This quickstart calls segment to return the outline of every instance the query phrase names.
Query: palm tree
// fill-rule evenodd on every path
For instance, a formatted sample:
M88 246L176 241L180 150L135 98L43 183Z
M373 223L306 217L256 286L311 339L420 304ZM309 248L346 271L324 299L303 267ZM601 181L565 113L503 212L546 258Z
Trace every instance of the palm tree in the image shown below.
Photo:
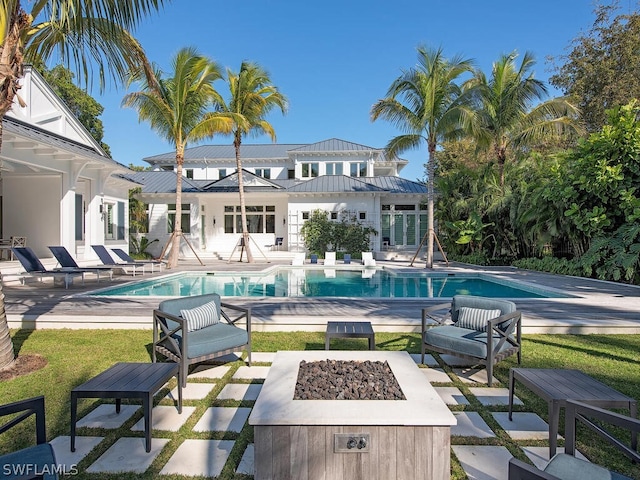
M372 121L382 118L389 121L406 133L393 138L388 143L386 148L390 156L396 155L408 150L418 148L426 143L428 154L427 167L428 233L426 268L433 268L434 216L434 187L435 155L437 146L443 141L461 136L472 112L467 107L467 98L455 82L463 73L472 71L472 61L457 56L450 60L444 58L442 49L434 50L418 47L418 65L404 73L392 83L387 92L387 96L374 104L371 110Z
M182 48L172 60L173 76L166 78L159 68L145 72L144 76L138 75L132 77L132 81L140 81L142 90L127 94L122 101L123 106L136 108L140 121L146 121L160 136L174 145L176 150L176 195L175 218L173 225L172 243L167 268L171 268L177 265L182 228L181 223L182 184L184 157L184 152L188 142L195 142L211 137L217 133L230 134L235 125L243 125L242 119L216 111L222 103L222 99L212 84L222 78L221 68L212 60L197 53L194 48Z
M146 61L142 48L129 32L133 31L147 15L161 8L168 0L94 0L90 2L83 0L34 0L27 2L31 9L28 13L23 9L21 0L3 0L0 6L0 130L0 152L2 147L2 120L11 107L17 95L20 105L25 104L18 94L20 87L19 82L23 75L23 63L27 61L35 63L46 62L53 57L58 58L67 66L73 65L87 84L93 78L93 67L97 68L99 80L103 86L108 72L114 80L124 79L129 68L145 67ZM11 366L16 359L7 323L2 283L0 278L0 368Z
M237 74L227 68L227 79L230 91L230 96L228 104L223 104L222 111L234 115L236 119L232 134L235 152L241 214L242 244L247 254L247 262L253 262L253 258L250 248L250 239L247 224L245 198L242 167L240 151L243 136L249 135L258 136L266 133L275 143L276 137L274 128L264 117L276 107L285 115L288 106L286 97L272 84L268 72L256 63L243 61Z
M504 170L508 149L531 146L542 143L550 138L565 134L578 134L582 131L577 122L578 108L566 97L555 98L542 102L547 95L547 89L543 82L535 79L531 70L535 63L533 55L527 51L523 57L520 66L516 66L517 52L502 56L493 64L491 78L487 78L480 70L470 79L465 86L477 100L477 113L472 134L481 150L493 152L499 168L500 185L504 186Z

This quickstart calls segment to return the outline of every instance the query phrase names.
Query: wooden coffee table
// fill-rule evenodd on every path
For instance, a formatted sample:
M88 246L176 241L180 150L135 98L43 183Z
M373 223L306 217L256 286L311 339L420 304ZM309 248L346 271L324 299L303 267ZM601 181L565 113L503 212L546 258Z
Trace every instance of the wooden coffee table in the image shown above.
M182 413L182 388L179 376L179 367L177 363L118 363L71 391L71 451L75 452L75 444L77 413L77 398L116 398L116 413L120 413L121 399L126 398L141 399L143 403L146 445L146 451L151 452L151 433L153 396L171 377L176 376L178 381L178 412Z
M637 403L635 399L627 396L578 370L568 369L545 369L513 368L510 371L509 386L509 421L512 418L513 399L516 379L548 403L549 427L549 449L550 459L556 452L560 407L566 407L566 400L570 399L580 401L601 408L624 408L629 410L631 416L635 418L637 414ZM637 439L634 435L632 439L633 448L637 448Z
M364 338L368 339L369 345L369 350L375 350L375 335L370 322L353 322L331 321L327 323L327 327L325 335L325 350L329 350L331 338Z

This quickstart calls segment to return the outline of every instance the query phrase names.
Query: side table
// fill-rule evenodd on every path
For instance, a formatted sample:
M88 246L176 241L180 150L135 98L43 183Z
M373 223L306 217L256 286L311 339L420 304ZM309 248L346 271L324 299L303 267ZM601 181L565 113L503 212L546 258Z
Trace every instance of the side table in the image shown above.
M525 386L548 403L549 427L549 449L550 459L556 452L560 407L566 407L566 400L570 399L580 401L601 408L624 408L629 410L631 416L635 418L637 414L637 403L635 399L625 395L580 371L571 369L545 369L513 368L510 371L509 386L509 421L512 418L513 399L516 379ZM633 449L637 448L637 439L635 434L632 438Z
M146 446L147 453L151 450L151 433L153 396L171 377L176 376L178 381L178 412L182 414L182 388L179 376L179 364L172 363L118 363L86 382L71 390L71 451L75 452L75 444L77 413L77 402L79 398L116 398L116 413L120 413L121 402L122 398L141 399L143 403L145 430Z
M370 322L356 322L328 321L325 336L325 350L329 350L331 338L364 338L368 339L369 346L369 350L375 350L375 334Z

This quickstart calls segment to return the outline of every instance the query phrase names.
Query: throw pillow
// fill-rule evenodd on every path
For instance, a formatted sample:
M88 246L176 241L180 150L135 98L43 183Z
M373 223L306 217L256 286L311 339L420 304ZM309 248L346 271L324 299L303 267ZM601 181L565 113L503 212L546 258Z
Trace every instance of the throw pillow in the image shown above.
M458 314L458 320L456 325L460 327L480 331L486 331L487 327L487 321L500 316L502 311L498 309L485 309L466 307L460 307Z
M190 332L215 324L219 323L219 313L215 301L211 301L193 309L183 310L180 311L181 316L187 321L187 331Z

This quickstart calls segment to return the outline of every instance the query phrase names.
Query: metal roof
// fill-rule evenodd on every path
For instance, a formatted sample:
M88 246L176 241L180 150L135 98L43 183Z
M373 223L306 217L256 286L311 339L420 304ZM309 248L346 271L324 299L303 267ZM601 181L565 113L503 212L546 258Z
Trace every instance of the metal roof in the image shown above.
M390 193L400 193L427 194L427 187L425 184L399 177L393 176L378 176L376 177L366 177L365 181L382 189Z
M241 159L288 159L288 151L304 146L304 144L241 144L240 151ZM196 160L201 161L209 159L214 160L231 160L235 161L235 149L233 145L205 145L188 148L185 151L185 161ZM175 151L143 158L143 160L151 164L158 163L175 162Z
M38 127L9 116L5 116L2 120L4 130L29 139L47 144L93 160L129 171L129 168L109 157L103 155L95 149L91 147Z
M358 192L383 192L383 189L359 179L342 175L326 175L317 177L300 184L294 186L287 189L288 192L301 193L335 193Z
M142 184L142 193L175 193L177 177L175 172L169 171L144 171L134 173L126 176L129 180ZM185 193L192 193L199 192L202 190L191 180L183 176L182 183L182 191Z
M292 150L294 152L335 152L358 151L379 151L379 149L334 138L303 146Z

